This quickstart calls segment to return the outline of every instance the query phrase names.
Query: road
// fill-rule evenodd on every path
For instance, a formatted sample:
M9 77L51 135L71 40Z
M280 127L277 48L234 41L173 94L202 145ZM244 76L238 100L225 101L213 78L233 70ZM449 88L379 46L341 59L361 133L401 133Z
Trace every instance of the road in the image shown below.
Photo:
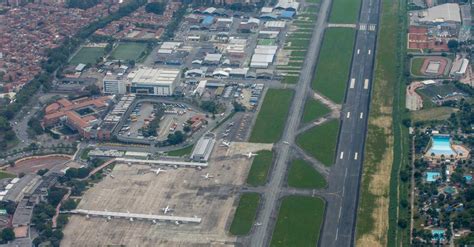
M376 43L380 4L380 0L363 0L354 50L351 70L346 93L346 99L341 112L341 126L338 143L335 164L330 170L328 192L336 196L326 198L326 214L319 246L353 246L355 239L355 229L360 181L362 169L364 147L367 128L367 121L370 99L370 90L373 76L375 43Z
M295 144L295 140L305 101L308 91L311 90L310 86L316 62L316 58L320 48L328 14L332 0L324 0L321 5L318 19L313 29L313 33L310 44L312 44L308 49L304 65L301 71L298 85L295 89L295 95L290 108L285 130L282 136L282 141L286 141L290 144L276 143L274 152L276 155L274 167L270 176L270 180L266 187L267 188L262 195L262 199L263 204L257 218L256 222L260 222L263 224L256 229L250 240L252 246L264 246L269 244L274 223L273 220L271 223L272 215L276 214L278 202L283 185L288 161L289 161L291 146Z

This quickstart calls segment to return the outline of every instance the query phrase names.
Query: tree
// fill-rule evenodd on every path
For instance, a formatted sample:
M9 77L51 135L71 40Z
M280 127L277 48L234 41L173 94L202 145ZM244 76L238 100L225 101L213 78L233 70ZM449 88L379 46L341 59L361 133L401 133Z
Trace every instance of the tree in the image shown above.
M201 108L208 112L213 113L213 114L217 113L217 106L215 102L211 101L203 101L201 104Z
M181 143L185 140L185 135L180 131L176 131L175 133L171 134L169 134L167 138L167 142L171 145L175 145Z
M459 42L457 40L451 39L453 40L449 40L447 44L448 48L453 51L457 50L459 46Z
M9 242L7 241L11 241L15 239L15 235L13 229L11 228L4 228L1 233L1 237L4 241Z
M165 5L164 3L156 2L151 2L153 3L148 3L145 7L145 11L149 13L153 13L159 15L163 14L163 13L165 9Z
M405 229L407 226L407 221L404 219L399 219L398 222L398 226L403 229Z

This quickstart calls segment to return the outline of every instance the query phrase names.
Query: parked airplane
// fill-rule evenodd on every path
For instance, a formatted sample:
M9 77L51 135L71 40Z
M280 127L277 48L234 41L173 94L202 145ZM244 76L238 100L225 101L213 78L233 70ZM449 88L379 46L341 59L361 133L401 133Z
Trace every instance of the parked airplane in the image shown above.
M259 222L257 222L253 225L257 226L261 226L263 224Z
M222 141L222 142L221 146L224 147L230 147L231 142Z
M201 176L206 179L212 178L215 176L213 176L208 173L204 175Z
M283 141L284 144L289 145L289 142L287 141Z
M245 155L245 157L246 155L249 159L253 157L259 155L255 153L250 152Z
M171 206L167 205L166 207L161 209L164 213L164 214L168 214L166 213L171 212L175 210L169 207Z
M151 171L155 173L156 175L160 175L158 174L162 172L167 172L165 171L167 170L159 168L157 169L151 169Z

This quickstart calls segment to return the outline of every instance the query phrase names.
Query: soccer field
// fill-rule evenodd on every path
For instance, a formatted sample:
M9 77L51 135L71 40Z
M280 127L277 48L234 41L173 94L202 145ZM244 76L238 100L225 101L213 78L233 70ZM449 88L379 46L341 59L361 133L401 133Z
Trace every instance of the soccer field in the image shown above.
M128 43L120 43L113 51L111 55L112 59L127 60L137 60L141 57L143 52L145 52L146 48L146 43L126 42Z
M69 64L76 65L81 63L86 64L95 64L98 58L104 55L104 48L100 47L82 47L78 52L70 61Z

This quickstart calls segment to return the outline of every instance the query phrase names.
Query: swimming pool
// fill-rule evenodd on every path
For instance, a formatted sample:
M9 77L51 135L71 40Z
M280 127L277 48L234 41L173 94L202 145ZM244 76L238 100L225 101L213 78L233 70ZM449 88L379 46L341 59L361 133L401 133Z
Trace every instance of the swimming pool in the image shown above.
M451 147L450 140L450 136L442 135L436 135L432 137L432 145L428 153L430 156L432 152L433 153L438 156L443 155L445 156L456 155L456 153Z
M433 182L437 180L439 177L440 179L440 173L438 172L427 172L426 175L426 181L429 182Z

